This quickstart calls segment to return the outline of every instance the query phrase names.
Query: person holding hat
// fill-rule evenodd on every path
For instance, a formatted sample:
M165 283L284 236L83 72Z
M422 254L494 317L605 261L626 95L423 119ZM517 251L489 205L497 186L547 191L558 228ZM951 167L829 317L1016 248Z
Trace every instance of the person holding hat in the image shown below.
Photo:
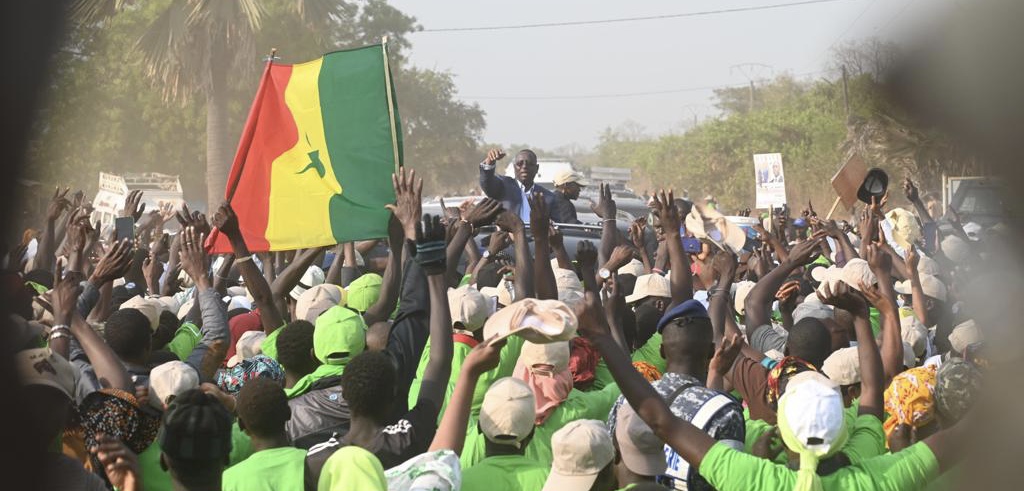
M554 203L550 208L551 220L556 223L578 224L582 222L578 221L575 205L571 202L579 198L581 190L588 185L582 174L571 169L567 169L560 172L554 176L553 183L555 187L554 196Z
M534 393L526 383L516 378L507 377L498 380L487 390L481 409L478 425L480 433L484 436L486 457L463 471L463 490L479 489L493 491L541 491L550 472L550 465L525 457L525 451L534 435L535 404Z

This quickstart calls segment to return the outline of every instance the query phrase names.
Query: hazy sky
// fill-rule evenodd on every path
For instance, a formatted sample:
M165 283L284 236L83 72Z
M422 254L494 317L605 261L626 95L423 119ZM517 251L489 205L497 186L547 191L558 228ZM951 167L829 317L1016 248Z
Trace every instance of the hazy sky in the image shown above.
M571 144L594 146L602 130L632 120L652 135L677 130L697 118L714 114L709 87L747 84L748 76L757 79L787 72L800 78L825 76L831 45L876 36L891 38L901 36L949 10L956 0L839 0L831 2L757 11L599 25L470 32L423 32L412 35L411 61L418 66L452 72L462 99L478 102L487 114L486 141L500 143L524 143L549 149ZM651 16L791 3L797 0L704 0L668 1L523 0L498 2L474 0L389 0L394 5L416 18L424 28L510 25ZM677 90L694 89L658 95L557 100L549 97L608 95ZM739 67L743 64L768 65Z

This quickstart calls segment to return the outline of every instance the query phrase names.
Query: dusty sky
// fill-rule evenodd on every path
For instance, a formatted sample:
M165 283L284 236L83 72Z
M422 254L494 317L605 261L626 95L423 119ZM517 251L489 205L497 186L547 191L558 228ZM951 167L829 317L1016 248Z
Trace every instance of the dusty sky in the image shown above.
M741 85L785 72L801 78L833 76L826 71L831 46L874 36L896 40L927 27L939 16L960 10L956 0L838 0L829 2L765 10L611 24L465 32L422 32L412 35L411 61L418 66L450 71L454 75L461 99L478 102L487 114L486 141L497 143L524 143L548 149L573 145L591 148L603 130L631 121L652 135L681 130L696 118L714 116L710 87ZM544 0L492 1L470 0L389 0L394 5L416 18L424 28L495 26L652 16L791 3L798 0L654 0L646 1ZM613 95L673 91L666 94L608 97Z

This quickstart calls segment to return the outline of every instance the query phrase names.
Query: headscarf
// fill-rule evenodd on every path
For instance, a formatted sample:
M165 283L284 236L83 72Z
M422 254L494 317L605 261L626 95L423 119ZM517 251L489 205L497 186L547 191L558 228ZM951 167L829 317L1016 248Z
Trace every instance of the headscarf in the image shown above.
M119 439L133 452L137 454L142 453L156 438L160 423L160 419L149 415L141 410L134 395L119 389L104 388L90 394L84 399L79 409L80 421L84 436L85 449L98 445L97 434L102 433ZM94 470L104 468L95 456L91 458Z
M553 411L566 399L573 388L573 377L568 367L561 369L556 368L553 372L543 373L525 365L520 358L514 369L513 376L525 382L531 389L535 398L535 425L542 425Z
M600 357L598 353L586 338L580 337L575 337L570 342L570 348L569 369L572 375L574 387L580 390L587 388L594 382L596 376L595 372Z
M768 389L766 393L767 402L771 405L775 405L779 401L780 393L780 379L798 374L805 371L818 371L815 366L797 357L791 356L786 356L775 365L769 372L767 378Z
M889 416L883 424L883 428L887 438L898 425L905 424L918 428L925 426L934 419L934 394L936 379L936 366L931 366L913 368L903 372L893 378L891 383L884 393L884 405L885 411Z
M660 379L662 376L661 372L653 365L644 361L633 361L633 367L649 382L653 382Z
M958 422L970 408L979 390L981 382L981 373L972 363L959 359L951 359L941 365L936 372L936 383L934 391L935 411L944 418L944 422Z
M254 357L243 360L230 369L218 371L216 378L217 386L229 394L237 395L246 382L260 377L269 378L283 384L285 376L283 367L276 361L264 355L260 354Z
M832 388L819 383L820 387L814 388L810 397L832 396L823 390L836 392L835 397L839 399L837 409L841 413L832 417L833 423L839 425L838 432L831 442L826 445L816 445L811 448L798 438L794 429L789 422L790 411L799 411L809 398L801 397L794 402L792 393L787 389L787 393L782 395L778 403L778 423L779 433L786 446L791 450L799 454L800 462L794 491L822 491L823 487L820 478L817 473L817 467L820 460L829 458L840 451L845 445L849 436L849 429L842 412L842 403L840 394ZM805 381L801 384L818 383L814 381ZM818 374L813 374L818 377L825 378Z

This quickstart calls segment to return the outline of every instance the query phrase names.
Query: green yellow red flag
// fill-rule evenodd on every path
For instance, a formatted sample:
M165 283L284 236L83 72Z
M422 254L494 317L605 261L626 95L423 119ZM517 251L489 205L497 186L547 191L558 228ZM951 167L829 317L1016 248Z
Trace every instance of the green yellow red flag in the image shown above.
M386 236L389 213L383 205L394 201L391 173L402 163L401 128L387 61L386 44L329 53L318 59L293 66L268 62L248 117L229 176L226 197L234 209L246 244L253 252L313 247ZM211 238L211 253L228 253L232 249L223 234Z

